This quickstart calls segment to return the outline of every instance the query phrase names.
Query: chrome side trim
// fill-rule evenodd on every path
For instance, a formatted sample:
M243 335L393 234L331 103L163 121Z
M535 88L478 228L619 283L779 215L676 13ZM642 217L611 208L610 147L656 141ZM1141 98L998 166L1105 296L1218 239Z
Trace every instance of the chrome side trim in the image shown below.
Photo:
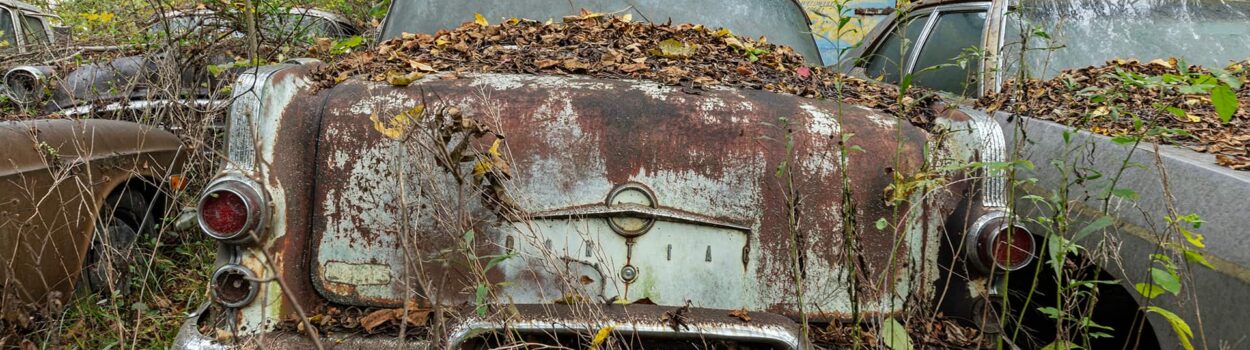
M92 105L82 105L60 110L54 114L65 116L76 116L88 114L94 112L113 112L125 110L137 110L161 108L172 106L194 107L198 108L211 109L222 107L226 105L226 101L218 101L210 99L198 99L191 101L174 101L166 100L148 101L146 100L138 101L115 102L99 107Z
M680 337L726 339L744 341L753 341L772 344L782 349L802 349L802 342L797 334L781 326L769 325L717 324L691 324L689 329L678 332L668 325L658 321L608 322L591 327L586 320L550 320L544 321L533 320L506 323L488 322L481 321L467 322L456 328L449 337L449 348L455 349L474 337L499 331L516 332L538 332L553 333L586 331L590 332L610 326L617 332L630 332L637 336L646 337L663 337L667 338Z
M702 225L706 226L731 229L749 233L753 230L747 226L704 216L661 207L655 208L639 205L630 205L626 204L613 207L599 206L554 210L532 214L528 219L547 219L551 220L560 219L593 218L626 217L632 217L653 219L661 221Z
M234 93L228 117L226 139L227 168L232 168L244 171L250 171L257 170L256 131L265 107L263 102L267 96L270 78L277 72L291 66L287 65L270 65L242 71L232 88Z
M962 107L959 109L971 118L970 124L974 138L980 147L980 161L984 163L999 163L1008 161L1005 135L1000 125L986 113L970 108ZM987 208L1004 208L1008 207L1007 192L1008 181L1006 171L1002 169L996 169L984 168L985 178L982 196L982 205Z

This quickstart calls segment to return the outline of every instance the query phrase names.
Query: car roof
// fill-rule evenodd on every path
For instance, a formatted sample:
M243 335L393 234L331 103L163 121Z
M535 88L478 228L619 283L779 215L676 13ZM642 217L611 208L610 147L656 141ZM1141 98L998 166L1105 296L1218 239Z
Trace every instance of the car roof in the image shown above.
M31 4L20 1L14 0L0 0L0 4L6 5L17 8L21 10L29 12L33 12L37 14L46 14L43 10L38 7Z
M302 7L293 7L288 10L288 14L298 14L324 18L333 21L348 24L352 23L347 18L332 12L312 8ZM192 16L201 15L212 15L216 11L200 8L196 9L176 10L166 12L162 15L165 17Z
M989 0L920 0L918 1L912 2L911 7L912 9L916 9L937 6L953 4L974 3L985 3L992 2Z

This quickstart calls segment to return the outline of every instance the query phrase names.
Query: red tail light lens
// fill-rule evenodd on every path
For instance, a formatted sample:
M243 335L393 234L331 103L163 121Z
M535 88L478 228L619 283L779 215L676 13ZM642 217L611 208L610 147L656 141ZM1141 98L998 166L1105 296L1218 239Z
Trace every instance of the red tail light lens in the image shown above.
M198 215L201 229L212 238L234 243L241 243L250 240L253 233L259 234L259 228L264 220L265 208L263 198L254 185L249 180L229 178L213 182L202 194L199 202Z
M1034 241L1031 233L1019 227L1012 226L1002 228L994 237L992 244L992 254L995 266L998 269L1008 271L1014 271L1019 269L1030 263L1034 258Z
M248 209L243 199L233 192L225 191L217 191L208 193L200 209L200 214L206 227L212 231L220 233L229 233L241 231L248 219Z
M998 211L982 216L974 223L966 238L967 247L966 254L966 260L974 268L982 272L1002 272L1018 270L1025 267L1035 259L1035 242L1031 233L1022 227L1008 224L1009 213Z

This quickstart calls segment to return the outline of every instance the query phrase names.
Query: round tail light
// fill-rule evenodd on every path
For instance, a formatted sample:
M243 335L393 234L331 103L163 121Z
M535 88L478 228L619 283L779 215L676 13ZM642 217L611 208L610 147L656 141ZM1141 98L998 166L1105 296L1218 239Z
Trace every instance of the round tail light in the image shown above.
M198 219L201 229L211 238L233 243L241 243L249 241L256 234L260 233L261 224L264 220L265 206L263 198L251 182L247 180L230 178L214 182L201 195L198 207Z
M213 275L211 289L214 298L224 306L235 308L244 306L251 303L257 295L259 284L255 275L252 271L240 265L234 264L227 264L216 270Z
M1026 266L1035 259L1035 241L1032 234L1026 229L1017 225L1009 225L1007 212L993 212L978 219L969 232L967 239L968 263L982 272L1006 272L1018 270Z

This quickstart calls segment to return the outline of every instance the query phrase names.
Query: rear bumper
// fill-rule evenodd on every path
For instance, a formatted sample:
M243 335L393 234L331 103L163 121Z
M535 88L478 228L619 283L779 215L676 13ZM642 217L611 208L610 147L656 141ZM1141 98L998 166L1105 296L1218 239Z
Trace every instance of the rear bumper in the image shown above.
M750 313L748 322L730 315L728 310L690 308L684 311L677 307L649 305L612 306L568 305L516 305L517 316L506 322L471 318L452 325L447 341L450 349L468 345L479 346L494 343L511 336L520 336L528 339L543 338L558 341L570 339L590 339L601 330L610 327L612 336L624 342L651 347L675 348L679 344L734 343L760 345L775 349L801 349L804 343L799 336L798 325L790 319L779 315L764 313ZM192 315L184 322L174 343L173 349L219 350L238 349L307 349L316 347L307 336L290 332L274 331L243 339L236 344L225 344L201 333L198 324L204 315L202 311ZM350 334L331 334L323 336L322 343L327 349L425 349L434 348L429 341L402 341L393 336L366 336Z

